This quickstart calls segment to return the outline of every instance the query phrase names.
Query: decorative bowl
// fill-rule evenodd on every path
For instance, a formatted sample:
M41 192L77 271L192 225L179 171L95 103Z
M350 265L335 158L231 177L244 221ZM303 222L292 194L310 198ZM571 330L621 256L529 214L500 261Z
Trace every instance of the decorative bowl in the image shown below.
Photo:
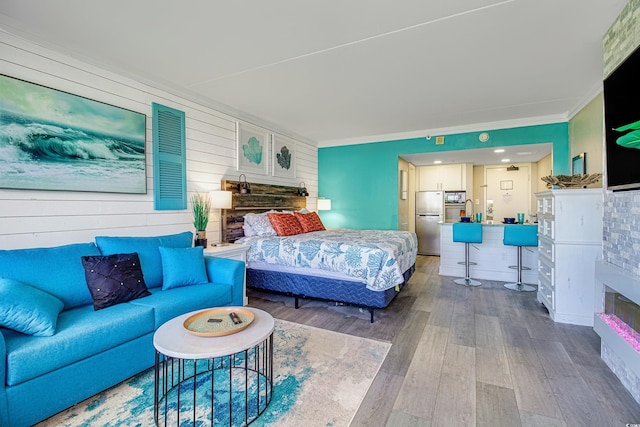
M515 218L505 218L504 217L503 222L506 224L515 224Z
M460 217L460 221L465 223L469 223L471 220L471 218L469 217Z
M556 186L559 188L585 188L589 185L597 182L601 179L602 175L601 173L596 173L594 174L586 174L566 175L546 176L541 178L547 185L548 189Z

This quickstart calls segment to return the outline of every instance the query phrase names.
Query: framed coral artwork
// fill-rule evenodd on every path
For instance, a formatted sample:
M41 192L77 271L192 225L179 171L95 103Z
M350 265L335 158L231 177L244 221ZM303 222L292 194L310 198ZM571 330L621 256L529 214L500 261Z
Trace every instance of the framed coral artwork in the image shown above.
M236 137L236 156L237 162L236 166L238 171L250 173L268 174L268 147L270 134L267 130L256 126L241 122L237 122Z
M294 140L280 135L274 134L272 138L272 175L278 177L291 178L295 178L295 165L296 143Z

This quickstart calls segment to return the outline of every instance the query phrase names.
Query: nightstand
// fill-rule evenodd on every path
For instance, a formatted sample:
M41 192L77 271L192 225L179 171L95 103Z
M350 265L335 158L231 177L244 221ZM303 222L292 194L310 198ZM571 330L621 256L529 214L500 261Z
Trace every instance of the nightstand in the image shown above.
M233 244L230 244L222 246L210 246L204 249L204 255L209 256L225 258L238 260L246 263L246 254L250 247L249 245ZM246 295L246 275L245 273L243 294L244 296L244 305L248 305L248 299Z

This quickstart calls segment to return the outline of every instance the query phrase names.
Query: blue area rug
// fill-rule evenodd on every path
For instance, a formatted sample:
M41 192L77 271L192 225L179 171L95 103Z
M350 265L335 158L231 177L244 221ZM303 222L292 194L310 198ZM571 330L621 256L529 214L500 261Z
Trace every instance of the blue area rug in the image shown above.
M348 426L385 358L391 344L347 335L276 319L274 335L274 373L273 396L269 405L264 412L251 426ZM150 369L126 381L78 404L37 425L41 427L78 426L154 426L153 396L154 392L154 370ZM229 417L215 421L215 425L229 425ZM193 426L192 421L180 423L181 427ZM211 425L207 422L197 422L196 426Z

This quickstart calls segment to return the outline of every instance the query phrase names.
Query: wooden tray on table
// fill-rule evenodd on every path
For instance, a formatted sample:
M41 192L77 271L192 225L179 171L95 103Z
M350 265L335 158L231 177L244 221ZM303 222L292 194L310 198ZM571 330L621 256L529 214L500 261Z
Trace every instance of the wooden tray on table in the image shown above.
M186 330L193 335L205 337L213 337L229 335L240 331L248 327L254 321L254 314L252 311L238 307L216 308L204 310L188 317L183 324ZM242 322L237 324L233 322L230 316L231 313L235 313Z

